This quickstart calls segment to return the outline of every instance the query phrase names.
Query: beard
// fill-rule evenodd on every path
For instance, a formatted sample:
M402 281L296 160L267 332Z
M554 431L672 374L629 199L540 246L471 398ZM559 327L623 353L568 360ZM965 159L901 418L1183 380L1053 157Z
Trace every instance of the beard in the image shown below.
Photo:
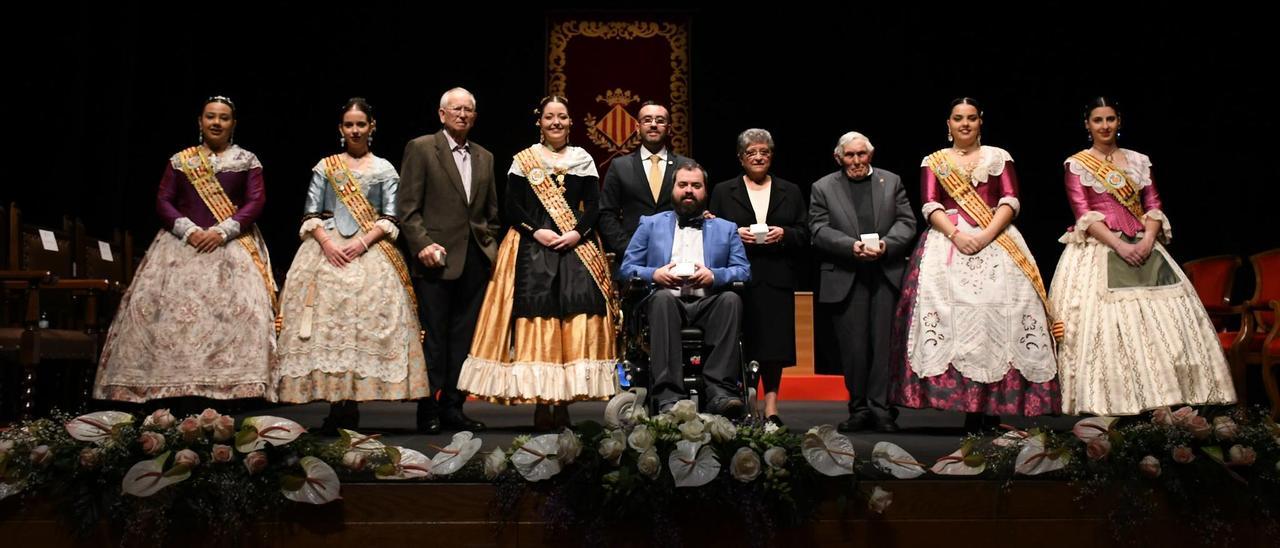
M701 200L696 200L690 204L685 204L682 197L675 204L673 209L680 218L688 218L702 215L705 210L705 199Z

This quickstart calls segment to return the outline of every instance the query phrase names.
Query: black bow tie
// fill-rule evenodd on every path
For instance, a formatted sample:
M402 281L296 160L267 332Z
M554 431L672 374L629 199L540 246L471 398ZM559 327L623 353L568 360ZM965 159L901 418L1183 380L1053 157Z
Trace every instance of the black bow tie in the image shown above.
M678 218L678 224L679 228L692 228L700 230L703 228L704 221L705 219L701 213L695 216L686 218Z

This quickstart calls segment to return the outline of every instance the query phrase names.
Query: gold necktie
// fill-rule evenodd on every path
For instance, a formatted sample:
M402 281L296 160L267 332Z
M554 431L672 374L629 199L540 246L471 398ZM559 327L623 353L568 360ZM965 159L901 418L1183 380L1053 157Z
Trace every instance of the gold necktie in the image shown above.
M649 157L651 165L648 175L648 180L652 195L656 204L659 200L662 184L662 173L660 167L661 156L654 154Z

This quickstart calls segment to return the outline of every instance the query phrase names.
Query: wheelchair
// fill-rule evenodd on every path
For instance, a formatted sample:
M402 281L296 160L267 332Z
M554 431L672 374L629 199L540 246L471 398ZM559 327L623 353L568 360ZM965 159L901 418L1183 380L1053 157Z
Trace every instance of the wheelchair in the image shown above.
M618 340L620 361L619 381L624 390L610 402L610 406L630 407L642 404L650 415L657 414L657 402L647 397L651 390L648 322L644 310L645 301L654 290L651 284L638 278L633 278L620 285L622 320L619 326ZM695 326L685 326L681 329L682 383L688 398L696 404L700 412L704 412L709 399L706 395L706 384L702 372L702 363L709 350L705 343L703 330ZM756 403L759 362L745 360L741 332L736 341L740 372L736 395L743 400L744 410L741 420L750 420L757 414ZM745 284L735 281L727 291L740 292Z

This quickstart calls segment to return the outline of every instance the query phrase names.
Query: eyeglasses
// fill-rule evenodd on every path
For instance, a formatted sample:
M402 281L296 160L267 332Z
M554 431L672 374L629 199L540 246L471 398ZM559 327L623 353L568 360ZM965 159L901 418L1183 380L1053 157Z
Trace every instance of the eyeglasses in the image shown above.
M772 151L768 149L752 149L754 150L749 150L742 153L742 156L746 158L751 158L755 157L768 158L772 156Z
M471 114L475 112L474 108L467 106L455 106L453 107L446 107L444 110L448 111L456 115Z
M667 125L668 123L667 118L644 117L638 121L643 125Z

